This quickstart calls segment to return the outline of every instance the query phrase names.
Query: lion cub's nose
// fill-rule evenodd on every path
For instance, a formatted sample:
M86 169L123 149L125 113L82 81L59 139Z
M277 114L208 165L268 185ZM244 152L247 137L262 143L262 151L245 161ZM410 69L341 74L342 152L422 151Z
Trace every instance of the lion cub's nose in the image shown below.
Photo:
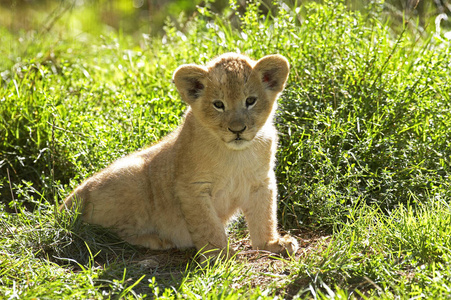
M246 130L247 126L242 127L241 129L233 128L235 127L230 128L230 126L228 129L229 131L235 134L240 134L244 132Z

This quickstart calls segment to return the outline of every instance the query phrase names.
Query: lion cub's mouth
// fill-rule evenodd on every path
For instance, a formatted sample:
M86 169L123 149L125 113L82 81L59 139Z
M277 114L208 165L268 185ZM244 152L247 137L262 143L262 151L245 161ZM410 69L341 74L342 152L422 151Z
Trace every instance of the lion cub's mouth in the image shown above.
M227 147L234 150L242 150L246 148L251 144L250 140L242 138L241 136L238 136L233 139L226 142Z

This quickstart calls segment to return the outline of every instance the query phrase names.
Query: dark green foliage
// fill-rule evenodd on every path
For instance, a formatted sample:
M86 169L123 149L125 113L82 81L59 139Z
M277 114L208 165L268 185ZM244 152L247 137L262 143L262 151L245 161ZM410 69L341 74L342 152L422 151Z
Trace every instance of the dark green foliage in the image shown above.
M145 297L150 295L170 298L197 297L249 298L362 296L387 298L425 296L433 298L448 297L450 252L449 224L451 137L451 102L450 42L440 36L420 37L407 26L395 31L383 21L383 4L373 0L362 12L351 11L338 1L327 1L325 5L312 2L303 6L274 5L270 10L273 15L263 15L260 3L249 2L245 11L232 2L226 16L214 13L206 7L200 7L196 15L183 22L183 30L168 21L162 37L143 36L136 40L124 35L106 31L102 36L80 35L61 19L46 35L38 32L12 33L1 27L0 52L8 58L0 62L0 292L8 296L55 298L55 293L63 298ZM55 208L78 183L119 157L158 141L182 122L184 106L171 82L172 72L183 63L205 63L216 55L228 51L240 51L257 59L267 54L279 53L290 59L291 71L286 89L280 97L276 120L280 135L277 170L279 189L279 218L285 230L318 229L332 235L311 249L304 243L297 262L284 262L286 268L282 270L270 262L264 267L236 262L219 263L212 269L196 267L188 251L175 275L146 269L133 260L142 251L125 244L104 229L82 223L75 212L58 213ZM239 240L247 237L242 224L234 223L232 236Z
M281 136L278 172L283 202L298 222L305 225L328 226L342 220L361 203L374 204L386 211L390 211L401 203L424 202L431 193L449 190L448 176L451 151L449 147L450 134L448 129L451 119L450 86L442 83L449 75L450 52L444 49L431 50L433 41L419 42L405 32L393 42L391 37L383 34L388 28L373 19L365 21L362 15L349 13L339 5L332 11L313 6L307 12L308 17L300 27L302 32L308 32L300 42L299 56L292 59L292 80L281 99L278 120Z

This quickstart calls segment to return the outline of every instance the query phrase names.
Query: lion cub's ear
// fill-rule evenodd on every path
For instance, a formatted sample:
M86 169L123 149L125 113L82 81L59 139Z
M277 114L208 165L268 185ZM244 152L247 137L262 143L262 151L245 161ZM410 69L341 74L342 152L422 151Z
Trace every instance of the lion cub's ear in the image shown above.
M289 64L286 58L280 55L268 55L258 60L253 70L259 73L260 78L262 82L266 89L276 93L280 93L283 89L288 76L289 70Z
M183 100L189 104L190 104L199 98L202 94L205 88L206 78L207 74L207 70L200 66L192 64L186 64L188 65L183 65L176 69L173 76L173 81Z

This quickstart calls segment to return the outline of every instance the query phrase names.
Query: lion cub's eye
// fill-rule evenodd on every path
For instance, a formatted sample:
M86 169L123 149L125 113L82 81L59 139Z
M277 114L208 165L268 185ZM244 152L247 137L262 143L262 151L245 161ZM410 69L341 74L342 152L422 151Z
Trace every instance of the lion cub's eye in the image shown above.
M224 111L225 107L223 102L219 100L217 100L213 102L213 105L217 110Z
M257 99L256 97L250 96L252 97L248 97L246 100L246 107L248 108L252 106L256 103Z

